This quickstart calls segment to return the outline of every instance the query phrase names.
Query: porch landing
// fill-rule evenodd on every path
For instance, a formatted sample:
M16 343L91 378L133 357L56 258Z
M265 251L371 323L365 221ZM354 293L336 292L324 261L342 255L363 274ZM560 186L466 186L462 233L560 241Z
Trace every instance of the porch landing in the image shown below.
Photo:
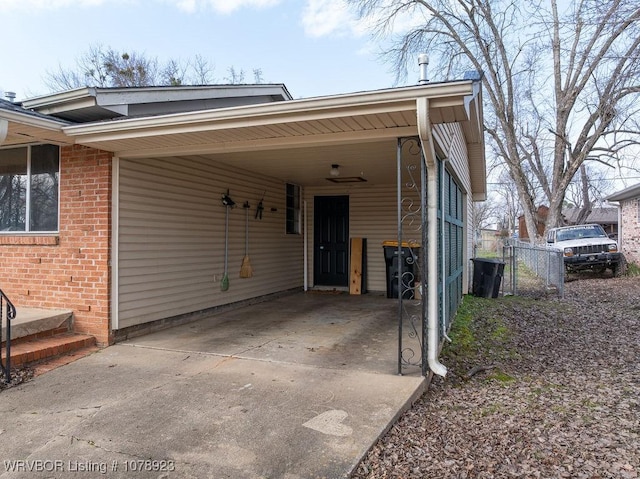
M14 340L31 336L50 331L60 330L60 332L71 330L72 310L30 308L16 307L16 318L11 321L11 339ZM3 319L2 326L2 335L3 341L6 337L6 323Z
M60 365L82 356L81 352L95 350L95 338L89 335L73 333L72 328L73 314L71 310L16 307L16 318L11 321L11 359L10 363L12 368L38 363L63 356L69 356L68 360L58 361L54 364ZM2 321L2 347L0 351L0 358L5 365L6 355L6 320ZM51 369L54 365L49 365L46 369Z

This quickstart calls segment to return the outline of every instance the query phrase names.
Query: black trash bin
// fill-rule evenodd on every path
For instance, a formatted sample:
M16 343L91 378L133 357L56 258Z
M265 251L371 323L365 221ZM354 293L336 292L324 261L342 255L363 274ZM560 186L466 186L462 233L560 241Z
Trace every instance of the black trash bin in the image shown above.
M474 296L489 298L497 298L499 294L502 279L504 272L505 263L497 259L477 258L473 258L474 266L472 292Z
M402 243L399 260L398 241L384 241L383 245L386 269L386 280L387 298L398 298L399 294L398 270L400 264L400 269L402 288L402 299L413 299L417 270L417 264L419 256L419 244L406 242Z

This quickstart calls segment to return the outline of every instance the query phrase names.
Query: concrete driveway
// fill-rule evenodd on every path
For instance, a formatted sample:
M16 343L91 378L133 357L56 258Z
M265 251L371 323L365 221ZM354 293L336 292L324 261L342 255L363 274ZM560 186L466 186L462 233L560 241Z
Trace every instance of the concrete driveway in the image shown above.
M363 455L402 410L424 391L425 382L416 371L402 377L396 374L397 335L396 302L380 296L302 293L219 313L186 324L123 342L0 393L0 444L3 451L0 478L19 477L279 478L299 479L347 477Z

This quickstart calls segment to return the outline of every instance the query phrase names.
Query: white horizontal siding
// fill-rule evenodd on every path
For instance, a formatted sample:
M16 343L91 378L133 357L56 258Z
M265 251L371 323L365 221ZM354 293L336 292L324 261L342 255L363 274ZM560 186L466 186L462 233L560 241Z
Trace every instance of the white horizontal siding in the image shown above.
M386 292L386 269L382 244L383 240L397 240L397 189L395 183L388 185L332 185L325 187L305 188L305 197L308 203L309 255L310 284L313 282L313 196L349 195L349 236L366 238L367 242L366 252L367 260L367 280L366 289L369 291Z
M118 329L302 286L303 282L303 245L301 235L285 235L285 186L283 182L259 176L199 157L120 160L119 174L118 299ZM237 206L229 211L229 269L230 287L225 293L219 290L224 267L224 241L225 209L220 198L228 189ZM238 278L245 251L245 211L241 205L249 200L249 254L254 273L253 278ZM254 219L257 204L264 195L263 220Z
M466 144L461 126L457 123L451 123L447 124L442 124L434 125L433 132L434 137L441 150L447 157L449 169L454 176L465 193L471 194L471 187L470 172L468 162L468 154Z

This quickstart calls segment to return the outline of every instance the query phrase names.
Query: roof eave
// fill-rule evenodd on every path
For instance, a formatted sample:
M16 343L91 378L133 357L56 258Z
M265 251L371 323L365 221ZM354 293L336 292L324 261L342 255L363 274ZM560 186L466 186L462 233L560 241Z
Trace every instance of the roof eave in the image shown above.
M415 100L417 96L425 96L437 98L457 97L457 103L463 104L464 97L472 93L472 81L451 82L451 83L375 91L263 104L224 108L211 110L170 114L151 117L123 119L118 121L84 124L65 127L66 133L75 137L80 141L97 141L101 136L103 140L116 139L120 134L130 138L136 132L144 136L144 132L153 131L159 128L174 133L185 132L197 125L201 128L221 123L232 123L244 120L250 122L269 121L278 118L323 114L333 114L340 112L374 110L385 104L391 108L399 106L402 102L406 102L405 109L415 109Z
M0 140L0 146L16 146L33 143L43 142L47 142L59 144L69 144L74 142L61 129L70 123L65 121L47 117L38 113L26 110L22 108L15 110L0 108L0 129L2 133Z
M42 113L48 114L43 111L56 108L59 109L64 105L66 106L65 111L68 110L70 105L74 105L78 103L85 105L90 98L93 98L93 104L95 104L96 88L90 87L83 87L58 93L43 95L22 101L22 106L27 109L32 109Z
M637 184L622 190L609 196L605 198L608 201L621 201L633 198L640 196L640 184Z

